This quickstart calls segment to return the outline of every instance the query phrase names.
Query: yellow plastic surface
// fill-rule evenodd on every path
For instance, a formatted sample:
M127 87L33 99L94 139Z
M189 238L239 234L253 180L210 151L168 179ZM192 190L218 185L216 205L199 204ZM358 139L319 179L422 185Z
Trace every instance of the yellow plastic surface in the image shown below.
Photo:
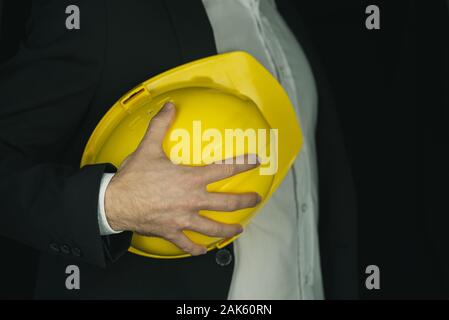
M85 148L80 166L97 163L111 163L118 167L125 158L137 148L151 119L160 109L165 102L172 101L176 108L176 118L163 143L164 150L169 158L173 147L180 141L169 138L175 129L185 129L193 139L194 135L212 128L216 129L225 137L225 129L265 129L268 153L273 149L275 141L268 131L277 128L277 173L269 175L261 175L260 167L208 185L208 191L237 193L244 192L258 192L262 197L262 202L255 208L242 209L232 212L200 211L199 214L224 223L239 223L246 226L276 189L290 168L302 145L302 134L293 108L284 90L268 71L246 52L232 52L202 59L183 65L163 73L144 82L126 94L113 105L96 127ZM134 234L129 251L144 256L156 258L178 258L191 256L167 240L156 237L146 237ZM189 155L181 160L183 165L200 165L227 158L220 150L225 150L224 141L210 140L203 142L199 145L191 141ZM223 247L236 239L212 238L186 229L185 234L196 243L204 245L210 250ZM248 153L248 144L242 150L232 149L232 157ZM215 152L204 152L208 145L208 151L215 150ZM202 131L197 131L199 122Z

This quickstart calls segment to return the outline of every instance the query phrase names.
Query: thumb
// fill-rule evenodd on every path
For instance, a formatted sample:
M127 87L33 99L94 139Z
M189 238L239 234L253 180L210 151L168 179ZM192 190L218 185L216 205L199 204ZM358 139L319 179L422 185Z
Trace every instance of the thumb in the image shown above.
M143 144L152 148L156 147L162 150L162 143L166 134L170 127L174 119L176 111L174 104L170 102L166 102L158 113L150 122L144 137L142 141Z

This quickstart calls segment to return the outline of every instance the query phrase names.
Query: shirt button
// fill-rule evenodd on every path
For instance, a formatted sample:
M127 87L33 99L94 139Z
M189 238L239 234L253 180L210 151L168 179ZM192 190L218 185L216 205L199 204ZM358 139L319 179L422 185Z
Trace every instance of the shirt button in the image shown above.
M77 257L81 257L81 250L78 248L72 248L72 254Z
M217 251L216 256L216 263L221 266L225 266L229 265L232 261L232 255L228 249L221 249Z
M308 207L306 203L303 203L301 207L301 211L304 213L307 211Z
M50 249L54 252L60 252L60 248L59 248L58 244L54 243L50 243L49 245Z
M308 286L311 285L312 276L310 274L306 274L304 278L304 284Z
M71 252L70 247L67 245L65 244L61 246L60 249L62 253L66 254L70 254Z

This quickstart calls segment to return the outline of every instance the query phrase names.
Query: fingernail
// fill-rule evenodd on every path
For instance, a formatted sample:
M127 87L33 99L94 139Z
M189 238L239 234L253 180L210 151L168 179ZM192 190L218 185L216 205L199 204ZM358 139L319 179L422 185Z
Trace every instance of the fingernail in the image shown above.
M202 256L203 255L207 254L208 250L207 252L207 248L204 248L202 252Z
M262 200L262 198L258 193L257 198L257 204L261 202Z
M174 104L171 102L167 102L162 106L164 107L160 110L163 112L166 112L171 110L172 108L173 110Z
M239 234L241 234L244 230L244 229L241 225L237 232Z

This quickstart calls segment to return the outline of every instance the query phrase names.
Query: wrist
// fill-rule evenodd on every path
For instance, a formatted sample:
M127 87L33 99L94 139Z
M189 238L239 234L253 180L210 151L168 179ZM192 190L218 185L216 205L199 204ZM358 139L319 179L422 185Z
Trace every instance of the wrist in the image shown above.
M126 226L122 222L123 218L123 214L121 214L120 208L121 202L119 198L120 193L118 189L119 189L116 179L113 177L106 188L104 200L105 214L107 222L111 228L115 231L123 231L127 230Z

